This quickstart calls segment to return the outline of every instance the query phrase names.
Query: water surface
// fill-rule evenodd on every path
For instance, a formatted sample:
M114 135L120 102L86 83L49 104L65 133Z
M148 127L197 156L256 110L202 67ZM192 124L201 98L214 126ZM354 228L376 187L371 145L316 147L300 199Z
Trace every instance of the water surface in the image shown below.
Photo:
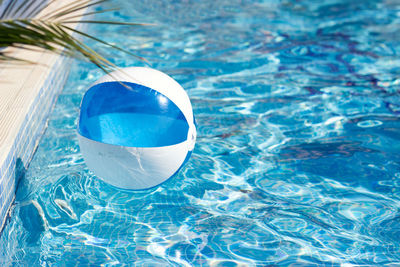
M19 187L11 218L0 238L0 261L2 265L53 265L58 266L135 264L139 266L258 266L275 265L284 266L395 265L400 265L400 15L400 4L395 0L353 1L338 0L310 1L238 1L121 1L106 4L102 9L120 5L121 10L101 15L98 19L156 23L148 27L89 26L88 32L143 56L156 68L172 76L186 89L192 101L198 125L198 140L191 159L179 175L156 189L133 193L117 190L98 179L88 170L79 151L76 132L79 104L88 86L103 74L93 66L79 61L74 64L68 81L51 117L48 128ZM121 67L143 64L130 56L94 45Z

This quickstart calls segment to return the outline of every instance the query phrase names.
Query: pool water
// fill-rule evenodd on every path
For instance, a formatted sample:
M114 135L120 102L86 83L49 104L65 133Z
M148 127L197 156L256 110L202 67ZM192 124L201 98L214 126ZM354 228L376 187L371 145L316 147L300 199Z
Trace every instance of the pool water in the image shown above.
M395 0L348 1L340 0L316 1L275 0L261 1L231 0L212 1L176 0L160 1L128 1L120 0L105 4L102 8L120 6L121 10L99 15L97 19L155 23L145 27L89 25L88 32L145 57L153 67L169 74L186 89L191 99L198 125L198 139L191 159L178 175L161 186L147 191L129 192L116 189L98 179L86 168L79 149L76 132L80 100L90 84L104 74L89 63L77 62L73 65L69 79L51 117L48 128L29 167L20 182L11 218L0 236L0 265L43 266L119 265L156 266L279 266L400 265L400 3ZM92 44L120 67L145 65L131 56Z

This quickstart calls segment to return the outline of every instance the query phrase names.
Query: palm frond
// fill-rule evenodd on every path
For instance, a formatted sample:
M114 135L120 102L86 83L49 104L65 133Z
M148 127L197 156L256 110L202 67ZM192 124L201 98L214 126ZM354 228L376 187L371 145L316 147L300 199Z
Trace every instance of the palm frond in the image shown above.
M111 8L109 9L105 9L91 12L87 12L83 14L73 14L69 17L64 17L63 19L65 20L69 20L84 17L90 16L96 14L104 13L108 12L115 11L119 10L119 8Z
M46 14L43 16L39 18L44 19L50 20L54 19L61 18L66 15L79 12L83 10L87 10L90 7L101 4L102 3L107 1L109 0L77 0L73 2L72 2L61 7L57 9L51 13Z
M88 23L131 26L142 26L150 24L110 21L103 21L86 19L76 20L80 16L92 15L105 12L110 10L88 11L87 10L91 7L109 0L76 0L57 8L50 13L41 15L35 18L31 18L38 12L38 6L34 4L35 0L24 0L16 4L17 1L9 1L4 9L0 14L0 48L11 47L33 50L38 48L57 53L62 53L68 56L79 58L83 58L91 62L107 73L116 68L116 66L87 45L81 40L86 38L90 39L117 50L122 51L141 60L145 60L141 57L136 55L131 52L109 43L98 38L69 26L71 23ZM23 59L18 59L5 53L4 50L0 50L0 61L27 61ZM47 7L59 0L51 0L41 7ZM83 10L88 12L82 14Z

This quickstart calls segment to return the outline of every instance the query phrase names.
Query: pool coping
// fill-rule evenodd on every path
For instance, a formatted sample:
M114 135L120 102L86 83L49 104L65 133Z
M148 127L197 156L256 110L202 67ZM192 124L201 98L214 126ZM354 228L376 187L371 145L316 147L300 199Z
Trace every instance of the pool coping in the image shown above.
M37 64L17 63L7 62L0 64L0 234L11 212L19 179L22 177L35 152L42 135L47 127L48 118L67 79L71 63L71 58L41 50L31 50L7 48L7 51L17 58L24 58ZM55 2L42 10L39 14L51 12L73 0ZM77 24L69 26L76 28Z

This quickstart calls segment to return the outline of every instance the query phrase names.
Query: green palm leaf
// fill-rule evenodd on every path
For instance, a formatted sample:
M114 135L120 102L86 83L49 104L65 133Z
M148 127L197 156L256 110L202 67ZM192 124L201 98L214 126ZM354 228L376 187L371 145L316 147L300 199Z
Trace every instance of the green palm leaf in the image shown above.
M59 0L50 0L45 4L37 4L39 1L31 0L14 1L8 3L0 15L0 48L11 47L34 50L38 48L57 53L62 53L68 56L85 59L93 63L107 73L116 68L116 66L84 43L81 39L88 38L107 46L119 50L143 60L144 59L126 50L83 32L70 27L70 23L90 23L120 25L137 26L148 25L148 24L90 20L85 19L77 20L81 15L82 11L86 11L84 16L105 12L110 10L88 11L90 7L104 2L108 0L75 0L52 11L51 14L44 14L35 17L39 10L54 3ZM25 61L27 60L15 58L5 50L0 50L0 61Z

